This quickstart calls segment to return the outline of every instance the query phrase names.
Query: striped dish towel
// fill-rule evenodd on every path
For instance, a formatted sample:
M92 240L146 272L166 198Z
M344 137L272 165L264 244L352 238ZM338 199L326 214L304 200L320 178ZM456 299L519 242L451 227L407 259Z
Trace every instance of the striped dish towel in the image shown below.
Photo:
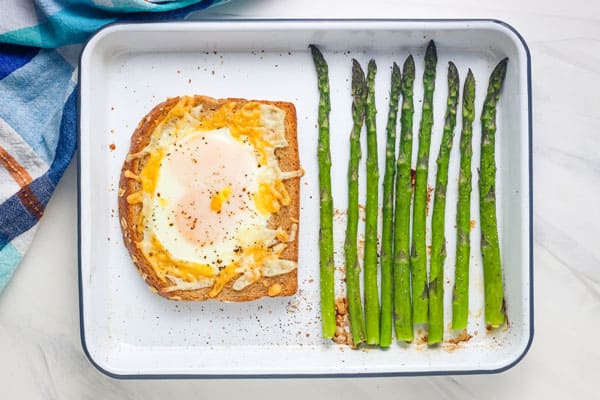
M0 27L0 293L7 284L30 244L48 201L71 159L76 148L77 126L77 64L83 41L104 25L115 22L168 20L181 19L194 12L225 1L218 0L0 0Z

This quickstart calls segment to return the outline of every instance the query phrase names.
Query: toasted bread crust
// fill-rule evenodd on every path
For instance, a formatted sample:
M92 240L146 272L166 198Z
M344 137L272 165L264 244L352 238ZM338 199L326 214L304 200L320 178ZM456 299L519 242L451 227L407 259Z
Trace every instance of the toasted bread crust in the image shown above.
M216 297L209 297L210 287L194 290L165 291L170 284L161 280L136 244L143 239L143 233L136 228L142 221L141 204L129 204L126 197L142 189L138 181L126 177L126 170L138 175L146 164L148 157L143 157L126 158L121 171L118 200L121 228L124 241L134 264L152 291L172 300L204 300L211 299L236 302L248 301L267 296L290 296L297 292L297 269L285 274L271 277L265 277L241 290L237 291L232 288L235 279L231 280ZM292 103L241 99L235 98L219 99L203 96L192 96L193 106L203 104L203 113L212 113L225 104L233 101L237 102L235 110L250 102L274 105L285 112L285 136L288 143L288 147L275 149L275 153L282 171L295 171L300 168L298 151L296 110ZM172 108L179 102L180 97L168 99L154 107L140 122L132 136L128 156L142 151L148 144L152 134L157 126L167 115ZM288 206L282 206L280 210L269 219L269 227L279 227L289 232L294 223L298 224L299 216L299 178L285 179L284 184L289 194L291 201ZM281 258L294 261L298 261L298 234L296 234L295 241L287 243L286 249L281 253Z

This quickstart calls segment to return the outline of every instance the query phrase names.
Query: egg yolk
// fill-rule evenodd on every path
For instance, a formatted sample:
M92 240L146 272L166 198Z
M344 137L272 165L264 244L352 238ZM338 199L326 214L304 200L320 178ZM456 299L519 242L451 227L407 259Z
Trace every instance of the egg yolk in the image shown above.
M212 197L210 205L211 210L218 213L221 212L222 207L223 203L227 201L229 198L231 194L231 187L227 187L220 191Z

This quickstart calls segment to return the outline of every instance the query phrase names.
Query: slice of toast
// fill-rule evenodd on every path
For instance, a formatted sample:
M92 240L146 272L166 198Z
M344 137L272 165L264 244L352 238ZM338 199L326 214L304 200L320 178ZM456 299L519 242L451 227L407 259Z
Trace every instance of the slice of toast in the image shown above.
M172 290L173 282L161 280L137 244L142 241L144 233L143 228L142 203L130 203L127 197L141 191L141 182L130 177L139 175L147 163L150 156L131 157L143 151L149 143L155 129L179 102L181 98L171 98L156 106L141 120L132 136L129 152L121 171L118 202L121 226L124 242L136 267L152 291L172 300L203 300L212 299L236 302L248 301L267 296L290 296L297 292L297 268L285 274L267 277L263 276L257 281L240 290L234 290L233 285L235 279L230 280L216 296L210 295L211 287L189 290ZM298 150L296 110L292 103L240 99L236 98L218 99L202 96L194 96L189 99L193 106L202 105L202 114L208 116L227 103L235 102L234 112L249 102L259 103L274 106L285 112L285 137L289 146L274 149L281 172L300 170ZM283 206L269 218L269 228L280 228L288 232L292 231L294 223L298 228L299 210L299 177L282 180L290 198L289 205ZM280 259L298 262L298 234L295 235L280 255Z

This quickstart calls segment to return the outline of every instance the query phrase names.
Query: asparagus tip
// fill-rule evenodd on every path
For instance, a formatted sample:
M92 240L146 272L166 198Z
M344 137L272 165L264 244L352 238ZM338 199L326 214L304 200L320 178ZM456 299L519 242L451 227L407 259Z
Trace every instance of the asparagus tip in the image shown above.
M414 59L411 53L406 59L404 63L403 68L405 72L405 74L412 74L414 75L415 68Z
M458 70L455 64L451 61L449 61L448 71L449 75L449 79L454 79L458 80L459 79L459 75Z
M494 69L492 73L492 76L499 75L497 76L503 77L505 74L507 66L508 61L508 57L506 57L499 62Z
M430 40L427 47L426 54L433 55L437 56L437 51L436 46L433 40Z
M437 52L435 44L432 39L428 44L425 56L425 60L426 64L427 66L427 64L435 66L437 62Z
M323 58L323 56L321 52L317 46L313 44L311 44L308 46L314 58Z
M377 68L376 63L374 59L370 59L370 60L368 64L368 71L371 72L371 70L374 74L377 70Z
M393 62L392 71L392 80L395 76L398 80L400 78L401 74L400 68L396 62Z
M357 60L353 58L352 61L353 65L352 66L352 93L354 97L361 97L366 91L366 85L364 72L360 64Z
M469 69L465 80L464 85L463 96L472 100L474 96L475 88L475 79L471 69Z
M364 72L361 65L360 64L357 60L353 58L352 61L352 75L354 79L357 75L364 76Z

